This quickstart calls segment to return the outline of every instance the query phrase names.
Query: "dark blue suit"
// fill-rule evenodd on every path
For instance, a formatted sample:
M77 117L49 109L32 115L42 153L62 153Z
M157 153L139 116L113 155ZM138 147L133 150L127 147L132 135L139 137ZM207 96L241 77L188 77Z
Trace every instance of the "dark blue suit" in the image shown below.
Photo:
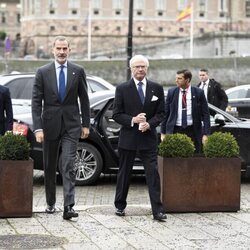
M13 117L12 104L9 89L3 86L0 86L0 135L4 135L5 132L9 130L12 130L13 126Z
M196 87L191 86L192 117L193 121L193 125L192 129L193 131L196 148L199 153L201 146L202 135L209 135L210 131L210 118L208 106L207 101L204 94L204 91ZM179 88L175 87L168 90L168 92L165 104L165 117L161 125L161 134L171 134L175 132L175 128L178 114L178 110ZM203 126L202 124L203 121Z
M133 79L117 86L115 97L113 115L113 119L118 123L122 125L119 138L119 171L117 177L117 181L115 203L116 208L124 210L127 204L126 202L129 186L129 181L133 166L136 153L138 153L143 163L149 189L149 193L153 214L163 212L162 204L160 200L160 185L159 176L157 168L157 146L158 144L156 128L160 123L164 116L164 94L162 86L154 82L147 80L145 100L144 106L141 102L134 80ZM146 120L150 125L150 129L145 132L141 132L138 128L138 124L131 125L132 118L140 113L146 113Z

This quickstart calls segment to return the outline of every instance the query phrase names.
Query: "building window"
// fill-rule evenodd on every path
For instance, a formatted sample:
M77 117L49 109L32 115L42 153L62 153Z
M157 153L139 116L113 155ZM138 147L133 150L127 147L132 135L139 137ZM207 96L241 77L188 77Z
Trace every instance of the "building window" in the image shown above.
M93 12L94 15L99 15L99 10L95 9Z
M77 10L73 10L70 12L74 15L78 14L77 13Z
M225 17L227 12L227 7L226 2L228 1L224 0L219 0L218 2L219 6L218 11L219 9L219 16L221 17Z
M199 0L198 11L199 9L199 15L200 17L204 17L205 16L206 8L206 0Z
M80 7L80 0L69 0L68 5L69 8L72 9L79 9Z
M6 20L5 13L2 13L1 19L1 23L5 24L6 22Z
M54 9L50 9L49 13L51 14L55 14L55 10Z
M77 26L73 25L75 26L72 26L72 30L75 31L77 31Z
M50 26L50 31L55 31L55 26Z
M158 31L161 32L163 32L163 27L158 27Z
M158 16L163 16L163 11L158 11Z
M246 17L250 17L250 0L246 0L245 5L245 7Z
M121 27L119 26L118 26L115 28L117 29L115 30L120 32L121 31Z
M137 0L135 1L134 2L134 8L136 12L137 15L140 16L142 15L143 11L142 11L144 8L144 0Z
M94 30L97 31L101 30L100 29L99 26L94 26Z
M204 34L204 28L200 28L200 33L203 34Z
M91 0L92 6L92 8L96 8L100 9L102 7L101 4L101 0Z
M115 15L120 15L121 13L121 11L120 10L116 10L115 13Z
M177 6L178 10L178 11L182 11L184 9L188 6L188 1L186 0L178 0L178 8Z
M114 0L112 1L113 7L113 9L123 9L123 0Z
M179 30L179 32L184 32L184 28L180 27Z
M48 5L50 10L51 9L55 10L58 6L58 0L48 0Z
M160 11L164 11L166 8L166 0L156 0L155 2L156 10Z
M16 19L17 17L17 23L20 23L21 16L20 13L17 13Z

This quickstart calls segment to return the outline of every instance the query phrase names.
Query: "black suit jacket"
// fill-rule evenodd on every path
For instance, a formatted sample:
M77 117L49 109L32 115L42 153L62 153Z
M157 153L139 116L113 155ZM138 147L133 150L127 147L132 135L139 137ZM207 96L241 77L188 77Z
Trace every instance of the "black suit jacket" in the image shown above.
M208 106L207 101L204 94L204 91L196 87L191 86L192 109L192 113L193 125L196 138L200 140L203 135L208 135L210 132L210 118ZM171 134L174 132L174 128L176 124L178 113L179 87L175 87L168 90L168 92L165 104L165 117L161 125L161 134Z
M228 105L228 99L227 95L223 89L222 88L221 84L216 81L213 79L209 79L207 95L208 104L209 103L223 110L225 110ZM199 88L201 84L201 81L198 85Z
M5 87L0 85L0 135L2 135L8 130L12 130L13 126L13 117L12 104L9 89Z
M90 121L89 101L87 88L86 77L83 68L78 65L68 62L67 65L67 76L66 95L62 104L60 103L59 98L56 75L55 64L54 62L46 65L38 69L36 75L33 90L32 105L33 126L34 130L43 129L45 138L51 140L57 139L61 131L62 123L69 135L73 138L79 138L81 134L81 125L84 127L89 127ZM78 98L80 99L81 117L80 116Z
M124 149L133 150L145 150L155 148L157 147L158 143L156 128L160 123L164 117L164 96L163 87L157 83L147 80L145 100L144 106L141 102L135 83L133 79L132 79L127 82L121 84L117 86L115 96L113 115L113 119L117 122L122 125L119 138L119 147ZM131 126L132 117L136 116L140 113L146 113L146 119L150 126L150 130L142 133L138 128L138 124L134 124L134 126Z

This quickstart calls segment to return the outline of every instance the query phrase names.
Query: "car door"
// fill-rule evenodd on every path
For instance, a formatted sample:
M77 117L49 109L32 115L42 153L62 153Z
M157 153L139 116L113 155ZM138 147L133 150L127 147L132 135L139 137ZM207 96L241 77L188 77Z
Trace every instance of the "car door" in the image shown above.
M114 160L118 165L118 146L119 134L121 126L120 124L116 123L112 117L113 111L113 104L114 98L111 98L97 115L95 118L95 126L98 131L101 135L104 143L109 151L110 154Z

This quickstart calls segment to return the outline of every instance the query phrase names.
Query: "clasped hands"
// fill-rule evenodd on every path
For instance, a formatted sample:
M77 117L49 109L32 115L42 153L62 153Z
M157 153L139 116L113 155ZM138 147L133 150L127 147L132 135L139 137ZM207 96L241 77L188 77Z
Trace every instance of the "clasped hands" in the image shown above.
M148 130L149 128L150 130L150 125L147 121L146 123L146 113L139 113L138 115L132 118L132 122L135 124L139 124L139 130L142 132L144 132Z

